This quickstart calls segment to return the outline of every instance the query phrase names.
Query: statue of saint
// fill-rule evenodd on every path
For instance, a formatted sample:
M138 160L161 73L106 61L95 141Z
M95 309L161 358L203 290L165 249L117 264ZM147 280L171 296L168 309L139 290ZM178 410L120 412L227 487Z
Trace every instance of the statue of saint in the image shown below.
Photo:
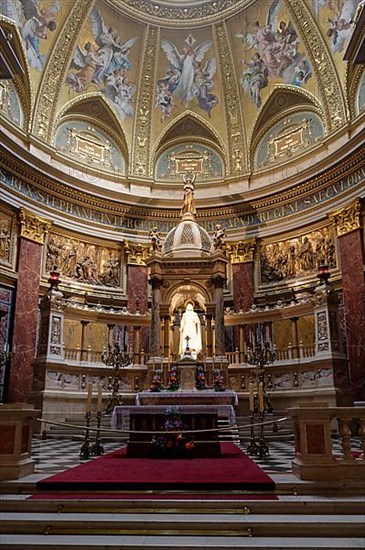
M184 356L188 344L189 351L193 358L196 359L198 354L202 349L201 328L199 316L195 311L192 303L188 303L185 311L182 316L180 326L180 339L179 352L180 356Z
M182 216L187 213L196 214L196 211L194 195L194 183L197 176L193 173L188 173L183 176L184 184L184 202L181 211Z

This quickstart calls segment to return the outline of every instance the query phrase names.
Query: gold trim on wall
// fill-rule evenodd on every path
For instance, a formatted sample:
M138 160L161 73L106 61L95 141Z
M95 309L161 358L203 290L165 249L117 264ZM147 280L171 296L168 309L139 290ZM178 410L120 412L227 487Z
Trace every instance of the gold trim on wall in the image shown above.
M19 212L20 232L20 237L22 237L42 245L45 243L45 239L48 232L52 224L53 223L41 217L36 215L30 211L25 209L26 208L21 207Z
M329 219L334 223L336 231L337 237L340 237L355 230L362 228L361 206L361 202L359 198L356 201L329 215Z

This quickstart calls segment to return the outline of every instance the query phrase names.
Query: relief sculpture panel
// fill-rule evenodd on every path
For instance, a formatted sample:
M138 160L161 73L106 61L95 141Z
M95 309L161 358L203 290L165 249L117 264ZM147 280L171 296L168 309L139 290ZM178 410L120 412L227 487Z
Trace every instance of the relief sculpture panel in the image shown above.
M77 282L95 285L101 285L111 287L119 287L121 284L121 275L120 254L118 250L97 245L93 243L55 234L50 234L47 244L45 262L45 272L49 273L55 266L58 270L62 278L69 278Z
M324 263L328 265L331 270L337 267L337 254L332 229L328 228L322 228L308 234L283 241L266 244L262 244L260 250L260 276L262 284L267 284L274 283L288 279L307 276L316 273L319 264Z
M5 266L11 267L13 263L14 259L14 246L13 246L15 237L14 222L13 217L5 212L0 211L0 264L7 265Z

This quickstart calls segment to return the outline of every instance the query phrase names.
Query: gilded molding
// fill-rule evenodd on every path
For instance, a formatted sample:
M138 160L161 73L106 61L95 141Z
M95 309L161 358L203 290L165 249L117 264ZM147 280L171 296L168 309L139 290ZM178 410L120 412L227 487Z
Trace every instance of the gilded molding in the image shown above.
M146 265L146 261L150 256L151 254L149 245L138 243L133 243L125 240L124 244L124 248L127 258L127 265Z
M60 95L65 74L68 68L68 60L71 59L76 42L89 12L93 5L95 0L75 0L69 16L60 33L55 46L50 55L43 77L38 94L38 100L34 112L32 133L39 138L47 142L51 142L57 106Z
M152 116L153 100L155 89L153 85L157 57L159 34L159 28L147 26L147 33L143 55L143 64L140 73L141 76L138 89L138 97L135 118L134 143L134 148L132 154L132 167L131 172L135 175L141 177L152 177L151 156L150 152L151 138Z
M356 201L349 205L331 214L329 218L335 225L337 237L340 237L355 230L362 228L361 211L361 203L359 198Z
M20 231L20 236L37 243L44 245L46 236L52 224L52 222L40 217L25 209L22 206L19 213Z
M320 94L324 108L325 116L325 122L328 130L335 130L347 121L345 100L333 60L329 53L326 45L319 30L314 21L309 9L303 1L299 0L284 0L287 8L292 16L304 43L319 85Z
M217 49L221 75L222 95L225 99L224 103L225 115L227 127L227 141L229 149L229 158L227 164L228 175L241 175L246 168L246 156L247 146L245 138L246 134L241 109L241 102L239 90L236 79L236 73L232 58L226 26L222 23L214 27L215 40Z
M231 264L236 264L252 262L254 261L254 254L256 247L256 238L245 241L241 241L227 244L227 249Z
M128 14L134 18L158 25L177 27L192 27L211 24L217 21L221 21L225 17L230 17L242 10L252 3L252 0L207 0L203 1L199 4L191 5L191 0L186 2L180 2L180 6L174 5L161 4L150 0L107 0L111 5L117 9L122 9L124 13Z
M34 94L34 90L32 90L30 73L22 38L19 29L15 23L0 14L1 27L5 29L11 36L11 41L13 41L13 46L19 55L24 74L16 72L12 80L19 95L24 113L24 129L28 131L32 108L32 97Z
M358 90L362 76L365 70L365 65L355 65L347 64L346 80L347 92L350 109L351 117L357 116L357 107L356 102L357 100Z

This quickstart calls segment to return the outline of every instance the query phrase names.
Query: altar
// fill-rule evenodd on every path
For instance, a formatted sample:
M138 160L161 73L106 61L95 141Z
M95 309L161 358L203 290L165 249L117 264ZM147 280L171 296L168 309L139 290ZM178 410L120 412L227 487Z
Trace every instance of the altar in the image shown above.
M174 405L214 405L218 406L223 405L238 406L238 400L237 393L232 390L225 390L220 392L213 390L205 389L207 390L175 391L161 391L157 392L145 391L137 393L136 398L136 405L148 405L152 406L159 405L167 406Z
M153 406L118 406L114 408L112 419L112 429L120 429L129 433L127 445L127 456L132 457L151 457L161 455L161 450L156 444L163 438L169 438L174 444L179 438L183 438L190 442L193 449L190 455L196 457L215 457L220 456L220 443L218 437L218 418L227 415L234 424L234 413L232 405L190 405L168 406L155 405ZM163 449L164 453L170 449Z

